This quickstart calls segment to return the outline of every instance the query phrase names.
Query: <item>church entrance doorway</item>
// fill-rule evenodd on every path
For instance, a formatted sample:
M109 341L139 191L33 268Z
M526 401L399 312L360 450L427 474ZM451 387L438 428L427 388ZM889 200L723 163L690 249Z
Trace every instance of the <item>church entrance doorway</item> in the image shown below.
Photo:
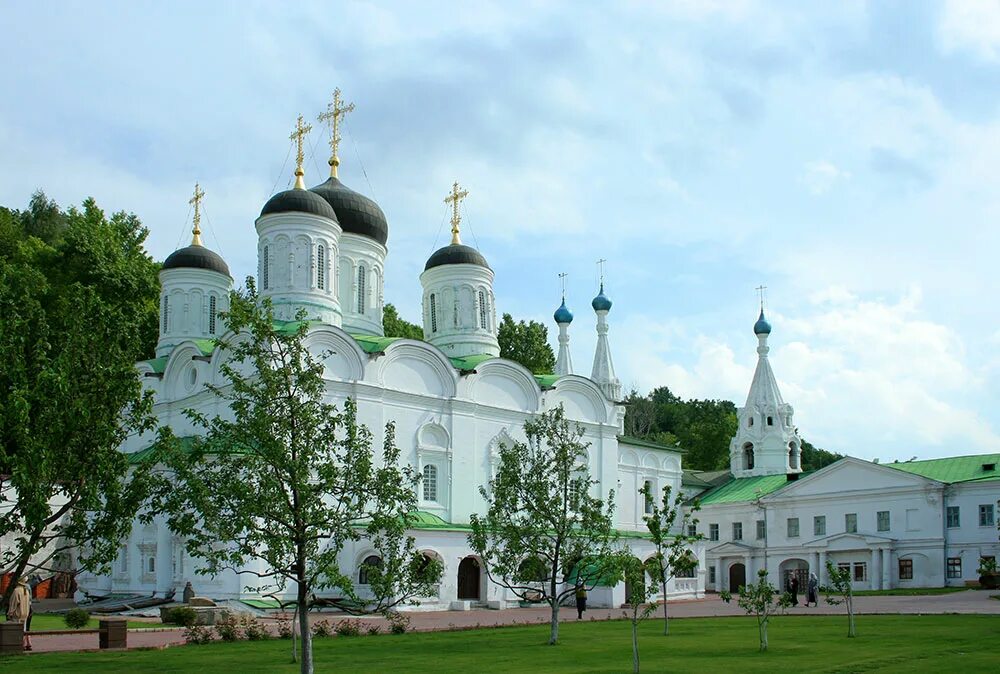
M461 561L458 571L458 590L457 594L459 600L480 600L480 566L478 560L473 557L466 557Z
M785 561L780 565L781 579L781 589L784 591L790 591L792 578L798 579L798 592L803 594L808 586L809 574L809 565L805 560L799 559L791 559Z
M744 564L740 563L734 563L729 570L729 591L733 593L737 593L740 587L746 585L746 573Z

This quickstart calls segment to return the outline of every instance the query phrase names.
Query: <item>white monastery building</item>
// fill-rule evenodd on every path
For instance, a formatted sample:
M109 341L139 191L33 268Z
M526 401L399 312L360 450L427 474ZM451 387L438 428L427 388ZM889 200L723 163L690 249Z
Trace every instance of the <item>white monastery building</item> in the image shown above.
M730 471L710 473L682 472L683 450L623 436L622 388L613 366L609 316L613 305L602 285L592 303L598 339L590 376L573 371L569 330L574 318L564 299L553 316L558 329L558 356L553 374L535 375L517 363L499 357L493 271L482 252L461 242L458 203L465 195L455 183L447 200L453 207L451 242L429 256L419 277L424 341L383 336L383 292L390 228L379 204L345 186L338 178L337 114L333 114L331 173L326 181L307 190L301 166L301 144L294 188L271 196L256 219L259 293L273 302L278 320L290 321L303 309L311 322L307 339L315 354L324 354L327 398L338 405L350 397L358 401L359 421L377 433L394 420L403 458L422 473L414 536L421 552L442 560L445 570L435 596L421 599L422 608L466 608L472 605L509 606L516 598L490 581L466 542L470 515L486 509L477 489L491 478L503 443L523 437L523 423L532 416L559 406L584 429L590 470L602 498L615 491L617 527L636 555L645 560L654 552L643 536L645 504L638 490L648 482L656 493L668 484L702 503L697 531L706 538L692 550L700 562L691 577L672 579L667 592L673 597L698 597L708 590L736 589L765 567L774 583L814 571L823 578L826 561L850 568L857 588L959 585L975 579L979 558L998 554L995 506L1000 492L999 454L881 465L848 457L813 473L803 472L792 406L783 400L768 358L770 327L762 311L754 329L759 360L730 450ZM206 384L224 385L219 369L228 353L215 347L233 281L225 260L201 244L196 187L193 241L167 258L162 267L161 324L155 359L136 364L155 400L156 416L182 438L196 432L183 410L194 409L209 416L226 413ZM136 525L108 576L80 575L80 588L90 594L179 592L191 580L200 594L218 599L252 599L234 572L210 578L195 575L196 563L162 521ZM361 543L345 551L340 568L353 571L361 594L367 581L359 566L374 553ZM591 605L619 605L626 597L621 585L591 592ZM151 441L135 438L122 451L141 453Z

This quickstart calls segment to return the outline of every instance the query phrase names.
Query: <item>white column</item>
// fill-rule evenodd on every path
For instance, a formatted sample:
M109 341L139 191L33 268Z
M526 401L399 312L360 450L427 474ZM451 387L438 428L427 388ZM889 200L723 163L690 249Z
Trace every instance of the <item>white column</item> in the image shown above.
M818 568L817 575L820 585L824 585L827 583L826 556L826 550L820 550L818 553Z
M810 572L815 574L817 578L821 578L820 567L820 554L818 551L814 551L811 556L811 567Z
M744 556L745 576L747 585L749 585L756 582L756 575L752 568L752 557L750 553L745 553Z
M882 551L882 589L891 589L892 585L891 565L892 551L888 548L884 548Z
M870 588L873 590L878 590L879 588L878 580L880 575L878 571L880 567L878 556L879 551L876 547L871 550L871 560L869 568Z
M726 588L727 590L725 582L723 579L723 562L721 557L715 560L716 576L715 588L716 592L720 592Z

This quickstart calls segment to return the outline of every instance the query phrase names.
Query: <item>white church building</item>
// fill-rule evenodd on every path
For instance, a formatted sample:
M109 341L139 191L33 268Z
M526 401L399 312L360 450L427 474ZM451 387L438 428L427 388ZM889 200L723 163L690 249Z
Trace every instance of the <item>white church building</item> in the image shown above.
M707 540L707 588L718 591L736 589L765 568L771 581L785 588L792 575L797 575L802 588L811 572L824 584L828 580L827 563L850 570L854 589L882 589L960 585L977 581L980 558L1000 555L996 516L997 501L1000 497L1000 453L900 463L880 464L847 457L812 473L803 473L800 458L801 441L793 422L793 408L783 400L768 358L771 327L762 311L754 329L758 342L758 361L745 406L738 410L738 430L730 445L730 470L722 473L687 473L686 491L701 503L699 531Z
M272 301L277 319L290 320L303 310L312 322L307 338L311 351L324 355L327 398L338 405L350 397L357 401L359 421L377 434L393 420L403 460L421 471L420 502L413 533L420 552L443 561L444 572L435 596L421 599L424 608L512 605L517 598L490 582L467 542L470 514L486 510L478 489L492 478L502 444L521 437L526 419L559 406L583 429L596 495L616 494L617 526L635 554L647 560L654 550L642 536L644 507L638 490L648 481L656 491L667 485L681 489L681 450L623 437L622 389L612 363L608 317L612 304L602 287L593 301L598 342L590 377L573 371L568 331L573 318L564 301L554 315L559 329L559 355L555 373L536 376L519 364L499 357L493 271L481 251L461 243L458 201L464 196L456 183L447 201L453 205L451 242L428 257L419 278L424 341L382 336L383 292L390 227L380 206L339 181L334 127L330 178L306 190L300 145L295 187L269 198L256 221L259 293ZM154 395L156 417L182 438L196 433L183 411L192 408L210 416L227 413L206 385L225 385L220 369L230 354L215 345L225 327L218 317L234 284L226 262L201 242L196 187L193 241L165 259L160 276L162 286L160 331L155 358L136 365ZM252 598L234 572L211 577L195 575L197 563L162 521L136 525L107 576L80 574L79 587L90 594L178 592L191 580L199 594L218 599ZM671 581L670 595L693 597L704 594L704 546L698 543L699 573ZM367 578L359 566L374 553L363 543L344 550L340 568L353 574L363 595ZM592 592L592 605L619 605L626 596L621 585ZM136 454L149 447L150 437L136 438L122 449Z

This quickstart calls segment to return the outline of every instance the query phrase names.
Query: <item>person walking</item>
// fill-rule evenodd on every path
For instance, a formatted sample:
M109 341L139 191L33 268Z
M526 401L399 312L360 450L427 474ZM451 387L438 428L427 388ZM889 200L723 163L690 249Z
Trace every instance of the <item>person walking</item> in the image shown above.
M582 620L583 613L586 609L587 595L586 589L582 585L578 585L575 594L576 602L576 606L578 613L578 620Z
M792 606L798 606L798 601L799 583L797 575L793 575L791 579L790 584L791 600Z
M23 648L27 651L32 650L29 633L32 615L31 606L31 592L26 578L22 576L18 581L17 585L10 597L7 612L7 622L24 623L23 638Z
M807 586L807 597L806 606L808 607L811 602L814 606L818 607L818 579L815 573L811 573Z

